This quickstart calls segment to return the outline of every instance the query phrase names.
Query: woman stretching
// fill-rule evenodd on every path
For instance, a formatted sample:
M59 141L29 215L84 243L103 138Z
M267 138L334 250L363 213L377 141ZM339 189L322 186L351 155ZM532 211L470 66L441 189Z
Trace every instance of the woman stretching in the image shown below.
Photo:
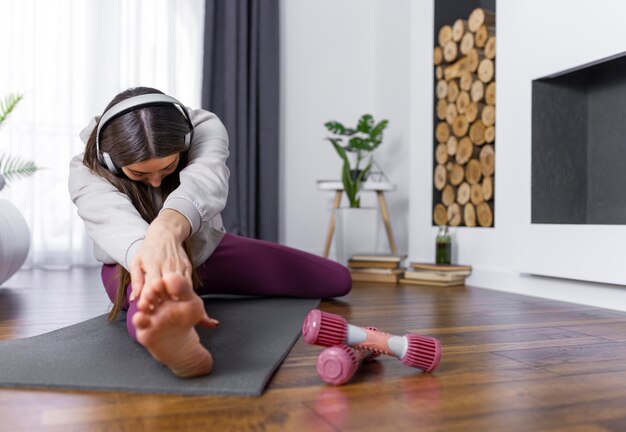
M200 109L188 110L176 100L153 88L135 88L122 92L113 99L100 117L96 117L80 134L86 145L85 152L72 158L70 167L69 188L71 197L94 244L95 257L102 263L102 281L113 306L108 318L113 321L121 310L127 310L126 322L130 337L147 348L153 357L181 378L208 374L212 367L212 355L200 342L194 326L215 327L220 323L207 315L200 295L222 293L244 295L286 296L310 298L343 296L351 289L350 274L346 268L332 261L280 245L225 233L220 214L226 203L229 172L225 162L229 154L227 131L215 114Z

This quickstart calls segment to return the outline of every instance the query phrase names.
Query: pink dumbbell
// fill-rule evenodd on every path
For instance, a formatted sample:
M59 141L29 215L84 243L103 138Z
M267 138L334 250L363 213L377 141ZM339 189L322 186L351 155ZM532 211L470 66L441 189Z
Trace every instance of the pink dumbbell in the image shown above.
M376 353L380 353L396 357L403 363L408 366L422 369L427 372L432 372L439 364L442 352L440 341L432 337L418 335L409 333L403 336L397 336L375 330L371 328L364 328L348 324L346 320L341 316L314 309L308 313L303 323L302 330L303 337L307 343L329 347L344 344L348 345L358 350L364 350Z
M341 385L350 380L363 360L371 360L374 353L364 350L357 350L344 344L339 345L326 348L318 357L316 367L319 377L328 384Z

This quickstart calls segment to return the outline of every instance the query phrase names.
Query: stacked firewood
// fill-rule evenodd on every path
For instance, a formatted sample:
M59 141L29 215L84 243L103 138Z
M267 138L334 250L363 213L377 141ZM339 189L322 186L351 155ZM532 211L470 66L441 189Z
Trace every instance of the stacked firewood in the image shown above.
M467 20L457 19L452 26L446 24L438 31L438 46L434 48L434 60L436 80L436 103L435 154L434 185L440 196L433 210L434 223L438 225L493 226L494 200L495 90L495 57L496 53L495 14L477 7L469 16Z

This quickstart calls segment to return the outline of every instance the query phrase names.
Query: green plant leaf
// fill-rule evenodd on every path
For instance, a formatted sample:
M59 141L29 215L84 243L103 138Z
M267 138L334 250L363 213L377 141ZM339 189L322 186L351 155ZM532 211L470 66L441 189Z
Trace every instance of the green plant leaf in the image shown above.
M331 142L343 161L342 166L342 182L344 187L344 191L350 203L350 206L353 207L353 204L356 198L356 193L358 190L351 177L350 166L349 160L346 153L345 149L332 140Z
M342 169L342 180L344 187L344 191L350 203L350 206L353 207L353 203L356 198L357 191L356 186L351 177L351 172L349 164L346 159L343 164Z
M384 119L374 126L374 127L371 131L370 135L373 139L374 137L378 138L378 137L382 138L381 136L384 130L387 126L388 124L388 120Z
M40 169L34 162L9 155L4 155L0 154L0 174L5 178L8 183L19 178L30 176Z
M370 170L372 166L373 160L371 156L367 165L359 174L354 182L354 200L356 203L356 205L350 207L360 207L360 198L358 198L358 194L361 188L361 184L364 178Z
M4 100L0 100L0 125L5 121L8 116L13 110L18 103L23 99L23 95L19 94L9 94L5 96Z
M369 134L372 127L374 123L373 117L369 114L365 114L358 120L357 129L358 131L367 134Z
M339 135L344 135L346 130L346 129L341 123L334 121L330 121L325 123L325 127L332 133Z
M347 148L353 150L351 151L360 150L370 151L374 148L373 144L369 138L356 137L351 137Z
M343 159L347 159L346 149L341 145L341 141L337 139L332 138L328 138L328 139L332 144L339 156Z

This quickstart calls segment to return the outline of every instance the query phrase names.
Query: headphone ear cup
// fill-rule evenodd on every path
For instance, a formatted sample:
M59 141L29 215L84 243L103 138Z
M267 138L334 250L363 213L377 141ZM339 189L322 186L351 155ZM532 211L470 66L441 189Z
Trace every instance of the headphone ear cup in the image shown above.
M114 163L113 162L108 152L103 152L102 154L103 160L105 164L107 169L113 174L115 175L119 175L120 173L118 169Z
M190 147L191 141L192 140L193 130L191 131L185 135L185 144L184 151L188 151Z

